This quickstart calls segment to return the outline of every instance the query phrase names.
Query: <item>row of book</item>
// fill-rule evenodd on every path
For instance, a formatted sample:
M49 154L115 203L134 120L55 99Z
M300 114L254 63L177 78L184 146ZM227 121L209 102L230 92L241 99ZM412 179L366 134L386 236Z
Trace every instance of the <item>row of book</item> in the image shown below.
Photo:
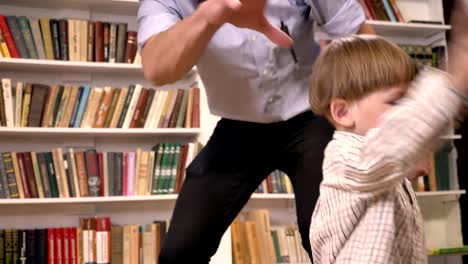
M59 227L43 229L12 229L0 230L0 263L11 264L23 263L52 264L111 263L115 264L128 263L153 264L158 263L158 256L167 231L168 221L157 221L144 225L111 225L110 217L81 217L79 226L68 227Z
M255 192L258 193L286 193L290 194L293 193L293 190L291 182L288 176L283 172L279 170L275 170L269 175L267 177L259 186Z
M417 67L429 66L445 70L445 48L442 46L438 46L434 47L430 46L414 45L399 45L415 62Z
M443 70L446 70L446 65L445 60L446 56L445 51L445 46L436 46L416 45L398 44L413 60L417 68L421 68L425 66L429 66ZM327 45L331 43L332 39L320 39L320 45L323 50Z
M397 22L406 22L402 15L398 6L396 0L359 0L364 10L367 19L372 20L379 20Z
M182 184L185 177L185 169L199 152L202 146L198 143L160 143L148 151L138 149L134 152L99 152L94 149L78 150L71 148L66 152L59 148L55 149L50 152L5 152L0 154L0 198L42 198L59 197L118 196L151 195L179 193ZM413 183L414 190L420 192L449 190L455 187L450 181L450 156L451 146L447 145L435 154L431 160L431 169L428 175L417 178ZM257 188L256 193L293 193L293 189L288 176L279 170L275 170Z
M101 21L95 21L75 19L58 19L46 17L36 18L29 18L25 16L18 16L10 15L8 16L0 15L0 56L6 58L22 58L56 60L71 61L82 61L120 63L133 63L137 54L137 31L128 31L126 23L113 23Z
M429 159L430 165L429 174L418 178L412 182L414 191L420 192L431 191L448 191L456 187L450 182L450 154L453 148L450 144L447 144L437 152L433 153ZM294 193L290 179L283 171L275 170L262 182L256 190L255 193Z
M79 150L71 148L66 153L60 148L54 149L50 152L3 152L0 156L0 198L33 198L76 197L95 197L149 195L168 194L178 193L185 178L185 169L199 152L202 146L198 143L160 143L153 147L151 151L146 151L138 149L134 152L99 152L94 149Z
M311 263L307 253L302 246L302 242L297 225L272 226L270 222L269 211L265 209L260 209L243 212L234 220L231 226L231 233L233 260L233 264L241 264L256 263L261 264L284 263Z
M71 85L48 85L36 83L24 83L19 80L13 88L11 79L3 78L0 84L0 125L7 127L54 127L87 128L200 128L200 89L196 87L185 89L178 89L166 90L146 88L139 84L121 88L108 86L98 87Z

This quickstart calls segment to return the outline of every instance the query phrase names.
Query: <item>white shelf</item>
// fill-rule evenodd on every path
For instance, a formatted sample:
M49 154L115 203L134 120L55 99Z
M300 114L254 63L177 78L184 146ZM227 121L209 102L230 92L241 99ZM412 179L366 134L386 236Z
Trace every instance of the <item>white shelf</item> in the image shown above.
M457 196L465 194L467 192L464 190L449 190L451 191L446 191L422 192L418 192L415 194L419 197L428 197L447 196Z
M13 5L20 6L41 8L58 9L69 9L90 11L97 12L113 13L118 14L123 14L135 16L138 10L138 0L39 0L0 0L0 5Z
M464 190L452 190L448 191L440 191L428 192L430 191L424 192L416 192L416 196L421 197L436 197L447 196L462 195L466 193L466 191ZM290 200L294 199L294 194L260 194L256 193L251 196L252 199L257 200Z
M201 128L159 128L155 129L133 128L129 129L115 128L47 128L34 127L14 128L0 127L0 137L5 136L25 137L26 136L34 137L43 136L95 136L118 137L126 136L127 137L134 135L134 136L153 135L176 136L195 136L201 133Z
M270 194L254 193L253 195L252 193L251 199L256 200L290 200L294 199L294 194L286 194L282 193L274 194Z
M377 34L388 37L409 38L415 38L424 39L432 37L436 34L444 32L451 29L451 25L424 24L426 23L399 23L386 21L368 20L365 22L376 30Z
M113 203L131 202L166 201L175 201L178 195L174 194L169 194L167 195L138 196L125 196L103 197L93 197L71 198L46 198L24 199L0 199L0 205L33 205L56 204L90 204Z
M141 75L143 78L142 68L140 64L121 63L95 62L64 61L58 60L45 60L33 59L11 58L0 58L0 71L25 72L45 72L68 73L106 73L130 75Z
M148 202L154 202L175 201L177 198L177 194L168 194L164 195L138 196L124 196L102 197L93 197L71 198L46 198L24 199L0 199L0 206L5 205L33 205L56 204L92 204L115 203L129 202L133 203ZM294 200L294 194L258 194L256 193L251 196L251 200ZM423 192L416 192L417 197L441 196L460 195L465 194L465 190L458 190L454 191Z

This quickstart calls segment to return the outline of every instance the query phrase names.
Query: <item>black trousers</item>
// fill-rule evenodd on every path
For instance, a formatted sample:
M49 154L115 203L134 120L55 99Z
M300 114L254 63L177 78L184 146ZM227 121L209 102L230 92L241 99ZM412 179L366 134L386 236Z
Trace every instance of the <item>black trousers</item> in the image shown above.
M175 206L169 229L159 257L160 264L175 263L208 263L218 248L222 235L259 185L273 170L280 169L290 177L295 193L297 218L303 246L311 257L311 248L309 240L309 228L314 207L319 194L319 187L322 177L323 152L333 133L333 128L325 119L316 116L309 111L285 121L268 124L262 124L222 119L218 123L207 144L187 169L186 178Z

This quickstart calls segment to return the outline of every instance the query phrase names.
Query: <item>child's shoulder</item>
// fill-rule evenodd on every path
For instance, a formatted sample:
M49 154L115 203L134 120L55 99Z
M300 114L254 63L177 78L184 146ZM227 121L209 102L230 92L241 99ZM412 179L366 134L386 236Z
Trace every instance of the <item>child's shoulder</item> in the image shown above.
M331 140L327 146L326 150L342 152L340 151L347 151L351 148L359 147L363 145L366 141L366 137L351 132L343 131L338 131L338 130L334 132L332 140Z
M352 160L357 163L359 157L364 146L368 140L368 136L375 132L372 128L366 135L367 136L362 136L355 133L344 131L335 131L332 139L328 144L324 152L325 160L335 163L339 161L343 162Z

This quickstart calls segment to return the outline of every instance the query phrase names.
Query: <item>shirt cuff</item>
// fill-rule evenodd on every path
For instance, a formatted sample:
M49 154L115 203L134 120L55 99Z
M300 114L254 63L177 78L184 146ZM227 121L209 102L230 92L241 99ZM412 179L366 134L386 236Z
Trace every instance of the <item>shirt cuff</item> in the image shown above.
M363 10L361 5L356 1L352 0L348 0L335 15L335 16L328 21L324 24L320 26L322 30L332 37L338 37L345 36L356 33L365 21L365 14Z

